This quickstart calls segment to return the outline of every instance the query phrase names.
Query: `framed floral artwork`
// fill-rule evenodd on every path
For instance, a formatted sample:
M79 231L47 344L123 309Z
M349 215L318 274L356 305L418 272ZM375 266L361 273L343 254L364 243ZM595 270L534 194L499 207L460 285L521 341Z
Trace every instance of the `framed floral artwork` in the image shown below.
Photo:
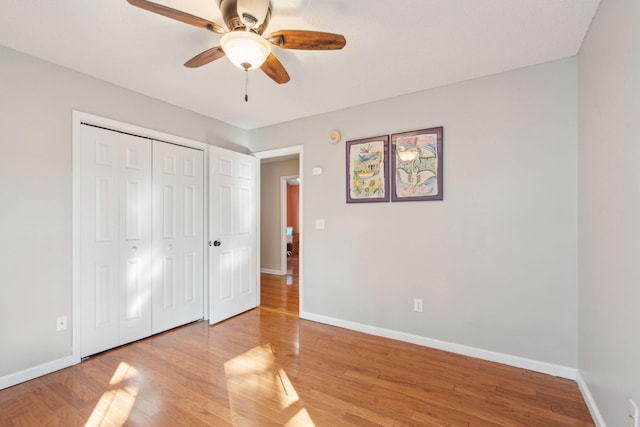
M347 203L376 202L389 202L388 156L389 148L389 135L375 137L350 141L346 141L346 193Z
M395 134L391 134L391 201L410 201L443 200L443 127L432 128Z

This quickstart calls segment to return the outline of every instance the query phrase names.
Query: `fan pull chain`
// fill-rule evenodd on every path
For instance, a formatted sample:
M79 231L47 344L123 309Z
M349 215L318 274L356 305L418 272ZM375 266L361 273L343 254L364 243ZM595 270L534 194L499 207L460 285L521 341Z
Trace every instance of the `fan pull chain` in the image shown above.
M245 102L248 102L248 69L245 69L245 94L244 98Z

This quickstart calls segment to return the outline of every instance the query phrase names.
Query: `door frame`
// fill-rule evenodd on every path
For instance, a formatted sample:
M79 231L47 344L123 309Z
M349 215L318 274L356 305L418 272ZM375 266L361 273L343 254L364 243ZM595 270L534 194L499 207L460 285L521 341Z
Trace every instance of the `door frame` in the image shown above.
M203 189L204 207L204 218L208 218L208 192L209 170L207 150L208 144L131 124L79 111L73 109L72 114L72 323L72 365L81 362L80 355L80 213L80 159L81 127L83 123L155 140L200 150L204 152L204 185ZM203 274L204 297L203 306L204 317L208 319L209 283L208 246L207 246L209 231L208 221L204 221L203 238L204 269Z
M303 145L298 145L281 148L251 153L256 157L261 160L281 157L285 157L298 154L299 164L298 176L300 177L299 200L299 234L304 237L303 231L304 217L303 207L304 193L303 164ZM299 263L299 313L303 313L303 266L304 262ZM299 245L299 258L304 261L304 244ZM280 234L285 246L285 250L284 254L286 254L286 239L283 239L283 229ZM260 239L260 220L258 223L258 239ZM258 242L258 248L260 248L260 242ZM286 264L285 264L285 274L286 272ZM261 204L262 198L259 199ZM285 257L285 262L286 263L286 255Z

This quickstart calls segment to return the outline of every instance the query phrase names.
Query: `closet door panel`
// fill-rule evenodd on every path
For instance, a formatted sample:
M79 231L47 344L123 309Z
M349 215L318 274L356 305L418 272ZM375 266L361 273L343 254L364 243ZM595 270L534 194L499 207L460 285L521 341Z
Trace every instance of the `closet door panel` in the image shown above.
M204 313L204 211L203 194L204 180L204 157L202 151L180 146L154 141L153 146L153 257L154 261L152 285L153 293L152 299L153 303L152 318L153 334L202 318Z
M151 179L151 144L147 140L94 127L83 125L81 129L80 162L80 299L81 303L80 336L80 346L81 358L149 335L151 330L149 257L151 248L150 208L149 204Z
M121 143L122 166L120 174L120 216L121 226L119 231L120 237L120 261L121 283L119 304L120 310L120 344L131 342L151 335L151 236L151 206L152 148L151 141L138 137L116 133L122 136Z

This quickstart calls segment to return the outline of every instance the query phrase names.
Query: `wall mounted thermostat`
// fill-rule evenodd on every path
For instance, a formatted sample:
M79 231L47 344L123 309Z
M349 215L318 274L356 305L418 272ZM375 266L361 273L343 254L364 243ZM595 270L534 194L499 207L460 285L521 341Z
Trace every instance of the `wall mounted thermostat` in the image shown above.
M324 170L320 167L316 167L312 169L312 175L317 176L322 175L323 171Z

